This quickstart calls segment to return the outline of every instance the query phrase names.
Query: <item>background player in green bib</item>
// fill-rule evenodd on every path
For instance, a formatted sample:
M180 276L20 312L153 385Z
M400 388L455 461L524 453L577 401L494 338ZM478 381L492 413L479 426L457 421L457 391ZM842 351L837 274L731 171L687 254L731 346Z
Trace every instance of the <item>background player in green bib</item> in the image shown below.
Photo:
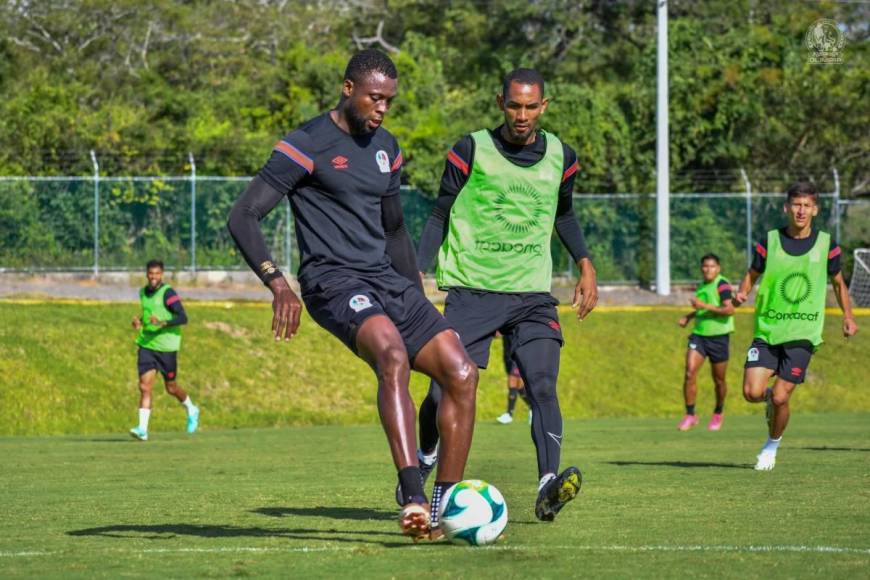
M694 319L694 329L688 340L685 375L683 389L686 413L678 426L679 431L689 430L699 422L695 412L695 404L697 392L697 375L705 359L709 356L716 397L716 405L707 429L717 432L722 426L724 403L727 392L726 375L729 352L729 338L734 329L734 307L731 300L731 285L721 274L720 259L713 253L701 257L701 268L703 282L689 301L695 310L679 320L680 327L686 327L690 320Z
M575 290L574 303L581 321L597 303L596 275L572 206L573 180L578 167L576 153L554 135L537 129L538 120L547 107L542 75L532 69L517 69L507 75L497 101L505 122L495 129L478 131L463 138L449 151L436 206L422 234L417 261L424 271L438 254L437 280L439 287L448 290L444 315L457 332L471 359L481 368L487 367L490 345L496 331L510 337L512 359L518 364L532 409L532 435L538 458L538 494L534 512L541 521L552 521L561 508L578 493L582 476L575 466L559 472L562 437L562 419L556 391L562 336L556 309L557 302L550 294L552 271L550 241L554 227L580 268L581 276ZM432 468L438 436L434 415L440 400L440 386L433 382L420 410L421 471L425 476ZM435 481L432 512L442 492L452 482Z
M840 267L840 249L828 234L812 227L813 218L818 214L818 197L816 187L810 182L799 182L789 188L784 209L789 222L787 227L769 231L764 239L756 245L752 265L743 279L735 296L736 305L744 304L756 280L764 273L756 299L754 339L748 351L744 374L743 393L746 400L753 403L765 402L769 436L757 458L755 470L770 470L774 468L779 444L789 419L789 400L796 386L804 381L812 352L822 344L827 286L827 278L831 280L835 296L844 315L842 331L846 338L853 336L858 330L851 308L848 292ZM772 388L768 388L769 379L775 375L776 379Z
M152 402L152 390L158 370L162 375L167 392L175 397L187 409L187 433L194 433L198 427L199 411L185 391L177 383L177 355L181 342L181 326L187 323L187 318L179 297L168 284L163 283L164 264L158 260L148 261L146 273L148 283L139 293L142 313L133 319L133 327L139 331L136 342L139 346L138 365L140 397L138 426L129 431L134 438L144 441L148 440L148 427Z

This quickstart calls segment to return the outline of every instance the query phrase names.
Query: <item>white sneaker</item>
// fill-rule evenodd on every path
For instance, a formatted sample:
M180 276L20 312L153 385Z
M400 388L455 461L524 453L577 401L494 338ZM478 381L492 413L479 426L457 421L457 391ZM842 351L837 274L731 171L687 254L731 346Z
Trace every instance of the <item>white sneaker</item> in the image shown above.
M500 416L496 419L498 423L503 424L509 424L513 422L513 418L511 414L510 414L506 412Z
M765 451L763 450L757 457L757 462L754 469L760 471L769 471L774 468L776 461L776 452Z

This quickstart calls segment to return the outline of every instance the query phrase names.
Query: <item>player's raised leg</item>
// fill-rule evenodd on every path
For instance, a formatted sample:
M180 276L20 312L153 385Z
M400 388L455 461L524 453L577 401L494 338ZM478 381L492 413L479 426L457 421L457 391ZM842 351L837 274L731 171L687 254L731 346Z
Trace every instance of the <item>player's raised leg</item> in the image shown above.
M187 414L187 432L192 434L197 430L199 422L199 416L200 412L198 407L194 405L191 399L185 390L174 380L166 378L165 383L165 388L168 394L174 397L185 407Z
M698 419L695 413L695 408L697 393L697 377L699 370L703 364L704 358L701 354L692 348L690 343L690 348L687 349L684 378L683 390L685 409L685 414L678 425L678 430L682 431L686 431L698 424Z
M535 511L536 517L543 521L553 521L557 513L576 496L580 489L582 477L578 468L571 466L560 474L559 470L563 437L563 422L556 387L558 375L561 344L555 339L541 338L520 344L515 351L515 356L526 386L526 391L532 406L532 419L531 434L536 450L539 482Z
M478 378L478 368L468 355L455 332L449 329L438 334L421 349L414 359L414 369L429 375L440 386L441 400L437 407L437 426L440 437L438 454L439 458L436 479L432 497L433 527L437 526L437 511L443 493L452 485L462 480L473 434Z
M398 474L403 496L403 510L400 521L403 533L417 538L428 533L430 524L429 504L424 494L416 455L415 408L408 389L410 370L407 351L399 331L386 315L378 315L367 318L357 332L356 343L359 355L373 368L378 379L378 412L389 444L392 457Z

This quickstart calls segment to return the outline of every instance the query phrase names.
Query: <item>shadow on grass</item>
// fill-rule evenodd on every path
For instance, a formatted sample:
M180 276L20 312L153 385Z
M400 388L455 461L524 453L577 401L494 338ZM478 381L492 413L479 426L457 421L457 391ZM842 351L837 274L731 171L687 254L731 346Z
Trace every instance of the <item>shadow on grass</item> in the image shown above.
M652 462L636 461L612 461L606 463L619 466L662 466L684 468L721 468L744 469L753 469L753 465L749 464L722 463L704 462L668 461Z
M362 521L366 520L389 521L395 520L398 512L365 508L339 507L262 507L250 511L254 513L274 517L300 516L307 517L321 517L342 520L355 520Z
M870 448L859 448L837 447L826 447L799 447L796 449L815 451L834 451L857 452L870 452Z
M181 536L192 536L204 538L281 538L310 541L373 544L391 548L409 547L414 545L410 540L400 541L381 541L369 539L374 536L402 537L397 533L390 533L374 530L347 530L325 529L240 527L225 525L164 524L155 525L113 525L68 531L65 535L80 537L92 536L121 539L169 540ZM353 536L367 536L362 538Z

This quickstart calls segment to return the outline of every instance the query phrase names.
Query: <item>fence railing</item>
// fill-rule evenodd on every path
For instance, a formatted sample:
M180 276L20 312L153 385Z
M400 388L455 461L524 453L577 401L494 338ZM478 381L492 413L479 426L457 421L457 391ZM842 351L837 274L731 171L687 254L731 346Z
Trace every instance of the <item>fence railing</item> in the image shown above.
M192 271L241 269L246 267L225 225L231 207L251 178L198 176L192 159L190 176L144 177L101 177L96 167L93 177L0 177L0 271L72 271L139 270L151 258L160 257L170 269ZM674 281L697 279L699 257L711 251L721 256L724 274L735 277L745 270L753 244L766 230L783 224L783 193L753 192L747 180L747 191L726 193L675 193L671 195L671 271ZM602 282L633 283L648 281L654 271L654 195L637 193L597 194L578 193L574 196L575 208ZM842 199L837 191L822 194L817 225L831 231L848 256L853 248L870 246L870 201ZM290 203L283 202L261 224L271 251L286 271L293 271L298 261ZM416 242L432 209L433 201L414 189L404 188L402 194L406 225ZM575 265L554 235L552 246L555 272L572 273Z

